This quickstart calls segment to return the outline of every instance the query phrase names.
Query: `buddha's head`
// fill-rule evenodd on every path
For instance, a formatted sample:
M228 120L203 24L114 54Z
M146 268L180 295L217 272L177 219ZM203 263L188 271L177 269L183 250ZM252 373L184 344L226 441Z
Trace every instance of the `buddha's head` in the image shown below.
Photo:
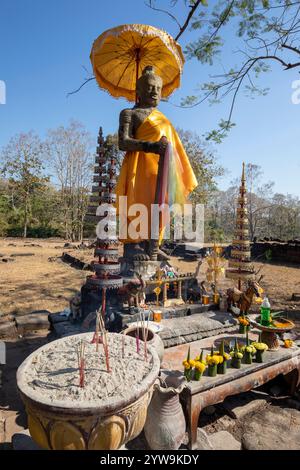
M137 81L137 88L138 105L142 107L156 107L160 103L163 82L160 76L156 75L152 66L148 66L144 68L141 77Z

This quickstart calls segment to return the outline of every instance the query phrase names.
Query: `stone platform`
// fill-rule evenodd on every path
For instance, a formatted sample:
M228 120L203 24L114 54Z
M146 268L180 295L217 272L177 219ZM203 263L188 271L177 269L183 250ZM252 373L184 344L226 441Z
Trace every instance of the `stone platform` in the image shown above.
M236 328L236 321L229 313L216 310L207 310L213 306L205 306L194 304L193 305L177 307L170 309L159 308L163 313L163 319L161 323L164 327L159 334L163 341L165 348L187 343L223 333L229 333ZM53 329L57 337L63 337L89 331L94 331L94 321L90 324L89 328L83 328L82 323L72 323L58 315L50 315ZM122 314L122 318L120 331L133 322L138 320L138 314L128 315Z
M213 310L178 318L163 319L161 323L164 328L159 334L166 348L178 345L192 342L223 333L230 332L236 330L236 321L230 313Z

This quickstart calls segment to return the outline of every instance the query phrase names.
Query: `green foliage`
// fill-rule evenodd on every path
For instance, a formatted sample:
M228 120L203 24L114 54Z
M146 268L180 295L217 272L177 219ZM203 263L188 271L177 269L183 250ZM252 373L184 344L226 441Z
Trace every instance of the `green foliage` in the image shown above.
M220 48L223 44L223 42L219 36L215 36L212 40L209 35L203 35L202 37L195 41L188 44L184 52L189 59L196 57L200 61L203 63L208 63L209 65L213 65L213 61L216 55L220 54Z
M229 97L231 101L227 118L223 119L219 125L219 129L214 129L208 133L208 138L219 144L232 128L232 118L238 94L242 92L249 97L264 96L268 93L269 89L260 85L259 80L262 74L268 72L273 64L280 67L283 71L292 69L299 70L300 66L299 56L300 52L300 1L284 0L217 0L213 2L200 2L191 17L188 8L196 4L183 1L186 11L186 20L189 24L189 28L181 28L177 37L184 35L187 41L184 52L188 59L197 61L202 65L208 65L213 68L213 73L208 74L215 80L207 82L204 75L207 69L199 70L199 76L204 77L202 82L197 85L198 95L189 95L180 101L182 106L189 107L199 105L207 100L211 104L218 104ZM171 1L171 7L177 6L180 1ZM230 62L230 52L232 57Z
M227 136L230 129L232 129L235 125L235 123L228 121L222 119L219 123L219 128L211 131L207 133L206 138L206 140L215 142L215 143L219 144L222 142L223 138Z
M267 250L266 250L265 254L265 258L267 262L270 262L272 259L272 251L273 250L269 249Z
M197 179L198 185L193 192L191 196L191 200L196 203L201 203L205 204L208 200L210 196L217 188L216 181L218 177L222 176L224 172L224 168L218 164L217 160L212 150L207 143L203 142L198 135L189 131L185 131L181 129L177 129L179 135L190 161Z
M15 201L20 210L19 214L23 220L18 222L23 225L23 234L26 238L31 211L31 206L32 200L38 191L42 190L48 181L48 177L44 175L44 170L42 161L44 150L44 145L41 141L38 136L31 132L15 135L1 151L1 172L4 177L7 177L8 185L8 191L10 192L11 204L15 209Z

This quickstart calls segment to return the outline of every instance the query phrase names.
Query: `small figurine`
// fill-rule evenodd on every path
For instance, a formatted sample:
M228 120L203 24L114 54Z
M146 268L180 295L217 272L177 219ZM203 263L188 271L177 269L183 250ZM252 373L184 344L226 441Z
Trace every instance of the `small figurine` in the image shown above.
M253 296L260 297L260 291L261 289L259 283L261 279L257 282L258 281L249 280L247 284L247 288L245 292L242 291L234 287L227 290L227 301L228 311L231 311L232 307L238 307L240 311L239 313L243 315L247 314L253 302Z

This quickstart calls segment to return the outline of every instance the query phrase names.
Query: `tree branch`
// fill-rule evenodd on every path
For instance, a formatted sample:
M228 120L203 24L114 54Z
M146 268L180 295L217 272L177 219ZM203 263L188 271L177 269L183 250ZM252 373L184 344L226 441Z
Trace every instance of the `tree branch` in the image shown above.
M295 47L290 46L285 44L282 44L281 47L292 51L300 55L300 49L299 49Z
M191 8L191 9L187 17L185 22L182 27L181 27L179 32L175 38L176 42L184 32L188 26L190 21L201 2L201 0L197 0Z
M152 1L150 0L147 1L149 2L144 2L146 6L155 11L161 12L169 16L172 20L176 22L176 23L180 30L181 29L181 25L175 16L168 11L163 9L157 8L152 5Z
M81 84L79 88L71 92L67 93L67 97L80 91L82 87L92 80L96 80L95 79L94 75L93 77L91 77L87 79Z

